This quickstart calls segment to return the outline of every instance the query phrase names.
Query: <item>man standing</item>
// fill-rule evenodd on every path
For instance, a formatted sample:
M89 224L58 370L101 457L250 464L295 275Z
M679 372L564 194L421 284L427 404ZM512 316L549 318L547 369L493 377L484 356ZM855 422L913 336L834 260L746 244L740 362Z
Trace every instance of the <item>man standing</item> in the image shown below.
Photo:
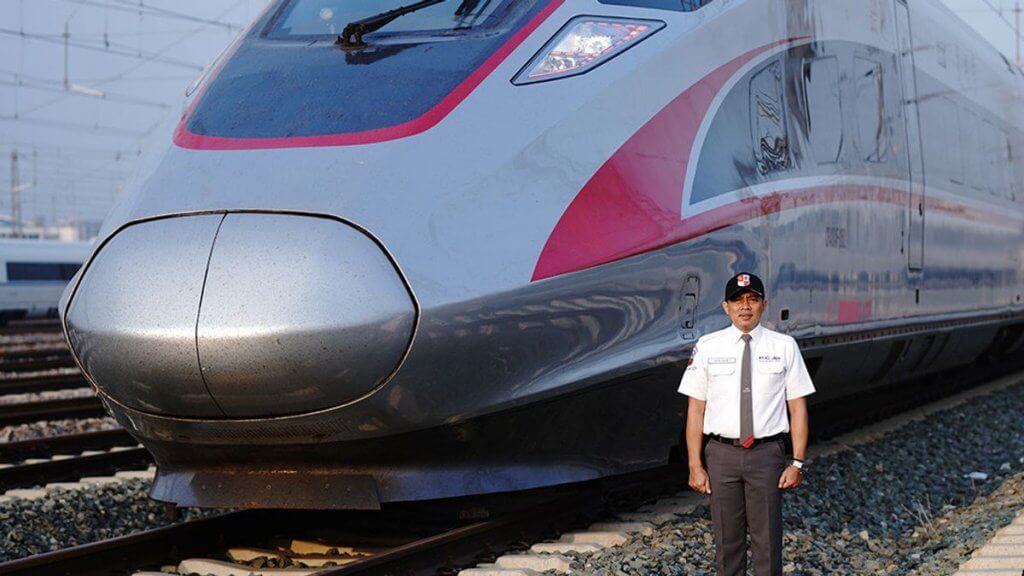
M710 494L718 576L746 576L746 535L749 530L755 576L782 576L782 532L781 491L800 486L808 433L808 417L805 397L815 391L795 339L758 325L766 304L762 280L751 273L739 273L727 282L723 307L733 324L726 328L699 338L678 391L689 396L686 435L689 463L689 484L695 491ZM793 457L787 460L783 438L788 431L792 435Z

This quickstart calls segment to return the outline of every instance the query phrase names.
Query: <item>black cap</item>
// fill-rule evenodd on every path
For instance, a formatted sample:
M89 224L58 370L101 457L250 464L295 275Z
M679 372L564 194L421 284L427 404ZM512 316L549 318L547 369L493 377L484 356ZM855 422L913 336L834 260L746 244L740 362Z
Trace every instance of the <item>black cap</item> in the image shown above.
M725 290L725 301L731 300L745 292L752 292L764 298L764 287L760 278L753 274L745 272L740 272L733 277L727 282Z

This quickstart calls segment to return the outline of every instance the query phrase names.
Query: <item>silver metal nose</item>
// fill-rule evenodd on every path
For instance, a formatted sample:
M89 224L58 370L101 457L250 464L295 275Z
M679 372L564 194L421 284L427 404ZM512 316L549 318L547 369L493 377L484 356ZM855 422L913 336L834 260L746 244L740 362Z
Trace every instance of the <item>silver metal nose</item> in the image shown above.
M304 413L347 403L375 389L397 369L411 341L417 310L404 280L380 246L362 231L330 218L281 214L232 213L221 216L192 216L148 222L124 229L99 251L68 306L68 327L74 349L98 386L114 399L135 408L170 415L202 417L254 417Z
M250 417L305 412L342 404L372 390L396 368L409 344L416 314L411 296L393 264L376 244L362 232L331 219L270 214L228 214L222 225L211 257L198 325L198 347L203 376L210 391L227 416Z
M116 401L142 411L196 417L223 417L203 382L196 353L195 332L207 262L223 214L151 221L127 227L111 238L88 264L68 304L67 325L69 340L84 369L104 392Z

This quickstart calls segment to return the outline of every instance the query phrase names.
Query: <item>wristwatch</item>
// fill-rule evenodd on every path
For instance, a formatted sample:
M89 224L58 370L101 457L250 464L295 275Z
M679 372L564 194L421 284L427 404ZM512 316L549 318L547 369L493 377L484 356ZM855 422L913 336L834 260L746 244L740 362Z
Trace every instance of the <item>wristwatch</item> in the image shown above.
M804 470L804 463L803 461L799 459L793 458L793 459L790 465L794 467L802 474Z

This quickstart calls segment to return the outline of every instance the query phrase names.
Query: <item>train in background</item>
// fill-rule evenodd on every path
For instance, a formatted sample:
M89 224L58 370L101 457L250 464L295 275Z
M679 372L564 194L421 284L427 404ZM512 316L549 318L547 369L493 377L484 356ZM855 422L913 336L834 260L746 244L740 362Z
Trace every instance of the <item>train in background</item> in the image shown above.
M11 320L25 318L56 317L61 294L91 252L91 242L64 242L53 240L10 238L0 238L0 326Z
M689 351L699 336L727 325L719 304L723 282L740 269L757 273L769 288L765 323L798 339L819 391L811 402L826 402L946 369L1012 357L1024 348L1024 115L1022 73L936 0L449 0L417 3L396 19L385 0L279 0L272 2L189 92L183 117L164 147L154 150L105 225L97 248L65 294L62 320L76 360L116 419L152 452L159 468L151 495L183 506L374 509L383 503L506 492L615 475L661 465L680 441L685 398L675 392Z

